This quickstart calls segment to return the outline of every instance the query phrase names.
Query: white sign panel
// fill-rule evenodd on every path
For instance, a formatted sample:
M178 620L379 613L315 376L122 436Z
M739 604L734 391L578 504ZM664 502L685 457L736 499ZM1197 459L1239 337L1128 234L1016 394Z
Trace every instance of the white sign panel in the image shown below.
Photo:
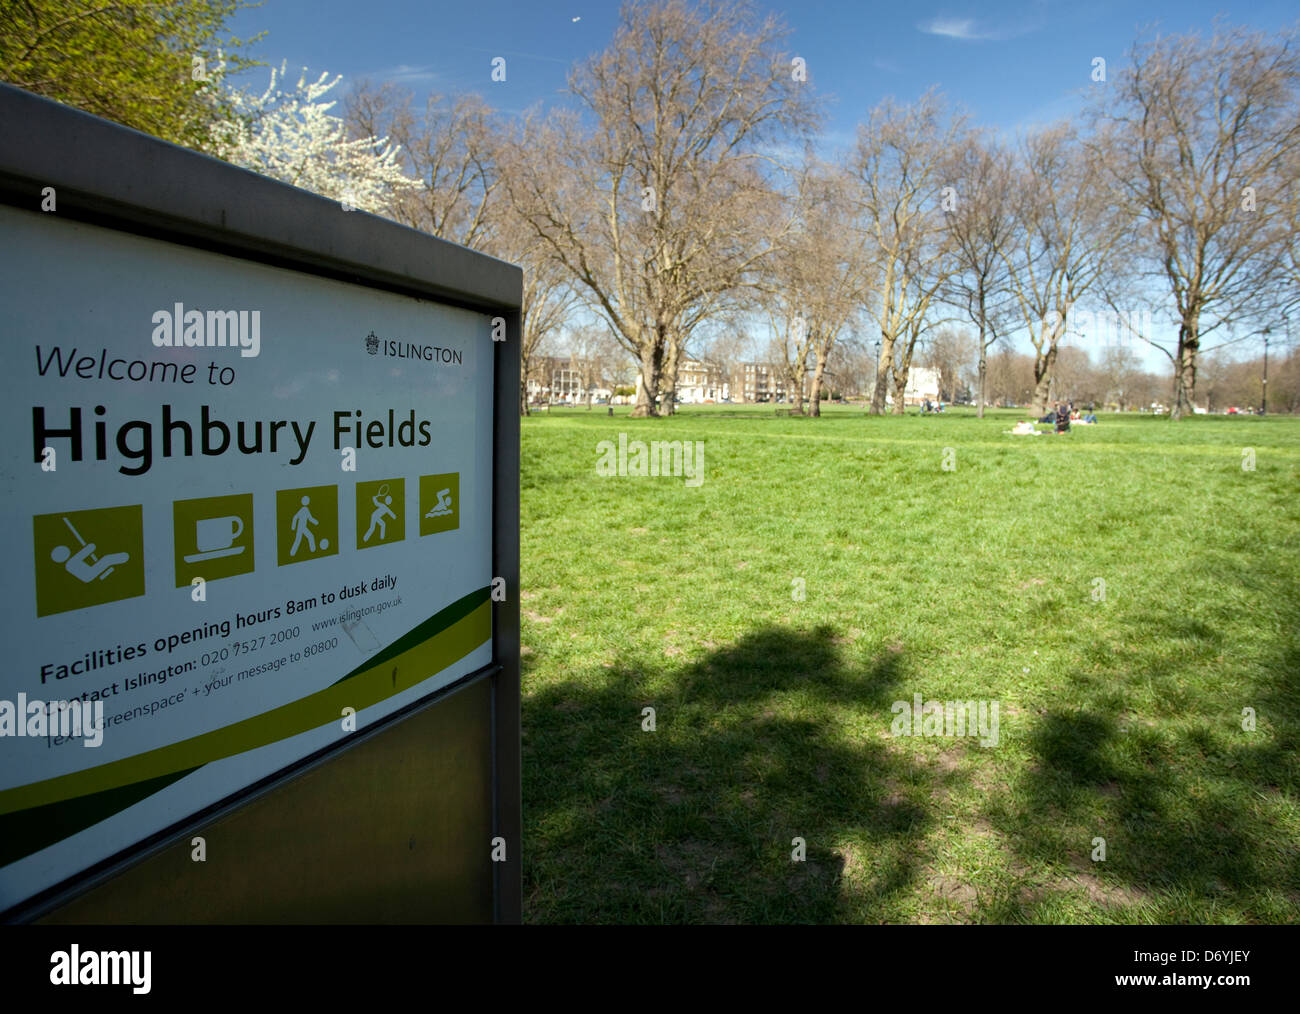
M492 346L489 316L32 212L0 207L0 264L5 354L0 411L8 438L0 481L7 510L0 545L6 568L0 701L0 909L14 905L481 667L491 661Z

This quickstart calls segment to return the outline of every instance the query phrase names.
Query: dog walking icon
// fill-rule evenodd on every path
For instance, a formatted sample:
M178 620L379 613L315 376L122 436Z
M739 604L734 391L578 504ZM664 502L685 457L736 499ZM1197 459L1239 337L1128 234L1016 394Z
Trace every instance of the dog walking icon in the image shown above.
M130 558L128 553L115 553L96 558L96 544L86 542L66 515L62 520L82 547L75 555L67 545L56 545L51 552L51 558L57 563L63 564L68 573L87 584L108 577L116 566L127 563Z

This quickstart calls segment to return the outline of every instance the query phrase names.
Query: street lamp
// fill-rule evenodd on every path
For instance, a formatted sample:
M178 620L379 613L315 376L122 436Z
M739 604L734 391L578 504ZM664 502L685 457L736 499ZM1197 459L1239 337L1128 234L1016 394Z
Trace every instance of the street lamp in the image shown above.
M872 403L874 407L875 393L879 387L879 383L881 342L878 338L875 343L876 355L876 366L875 377L873 383L873 388Z
M1268 352L1269 338L1271 331L1270 327L1263 328L1264 348L1263 372L1262 383L1262 394L1261 415L1266 415L1267 409L1267 380Z

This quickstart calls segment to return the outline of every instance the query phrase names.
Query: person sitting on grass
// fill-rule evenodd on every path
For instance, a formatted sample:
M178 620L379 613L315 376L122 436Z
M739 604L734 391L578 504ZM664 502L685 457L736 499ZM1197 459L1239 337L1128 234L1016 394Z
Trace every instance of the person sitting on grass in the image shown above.
M1058 404L1055 407L1055 433L1058 435L1069 431L1070 427L1070 418L1068 409Z

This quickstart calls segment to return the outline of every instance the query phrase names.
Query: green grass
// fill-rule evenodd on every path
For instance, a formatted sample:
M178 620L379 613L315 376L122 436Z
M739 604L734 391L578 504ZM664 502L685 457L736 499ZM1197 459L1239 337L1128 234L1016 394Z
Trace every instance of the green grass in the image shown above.
M714 407L649 421L573 409L522 422L524 909L528 922L1033 922L1300 922L1300 650L1300 419L1103 417L1099 426L1035 438L1005 435L1018 413L868 419L861 410L832 407L822 420L777 418L771 408ZM695 489L679 478L598 478L596 443L625 431L631 439L704 441L705 482ZM891 736L892 702L924 699L998 701L1000 741ZM793 837L806 840L807 862L791 861ZM1095 837L1106 839L1105 862L1091 860ZM1242 730L1243 707L1256 710L1256 730ZM642 731L645 707L655 708L656 731ZM1242 470L1244 447L1256 451L1255 471ZM955 470L943 470L944 448L955 452Z

